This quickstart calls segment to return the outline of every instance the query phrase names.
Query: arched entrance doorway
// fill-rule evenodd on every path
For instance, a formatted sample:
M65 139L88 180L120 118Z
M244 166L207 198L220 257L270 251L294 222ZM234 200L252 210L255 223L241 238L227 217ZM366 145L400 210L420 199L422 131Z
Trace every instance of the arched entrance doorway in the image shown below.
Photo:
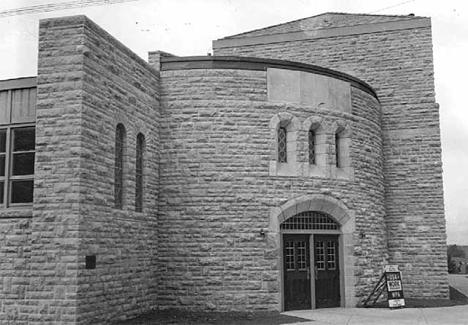
M315 211L306 211L295 215L285 221L280 226L282 239L283 257L284 310L291 310L334 307L341 307L340 276L340 246L339 242L340 236L339 224L328 215L324 213Z
M283 204L271 210L269 232L270 238L276 242L277 247L281 287L281 310L310 309L332 307L354 307L356 303L354 282L355 264L353 235L355 228L354 211L347 208L345 204L339 200L324 194L308 195L292 199Z

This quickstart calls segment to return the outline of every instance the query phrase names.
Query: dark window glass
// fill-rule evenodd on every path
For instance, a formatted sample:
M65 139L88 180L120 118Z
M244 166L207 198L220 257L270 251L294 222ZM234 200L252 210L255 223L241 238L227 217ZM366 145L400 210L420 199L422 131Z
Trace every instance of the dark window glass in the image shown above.
M118 124L116 129L115 144L115 174L114 193L115 207L122 210L123 204L123 173L124 149L125 133L125 129L122 124Z
M286 163L287 161L287 133L286 128L282 127L280 127L278 131L278 162L282 163Z
M5 161L6 157L5 154L0 154L0 177L4 177L5 175Z
M31 151L35 149L35 129L33 128L19 128L21 129L17 129L13 130L13 140L14 138L13 145L13 150L14 152L23 151Z
M0 131L0 205L6 208L11 204L19 204L32 203L33 199L34 183L33 179L34 173L35 147L35 127L19 127L17 128L8 128Z
M339 148L340 137L339 134L335 134L335 153L336 165L337 167L341 167L340 162L340 158L339 160L340 155Z
M0 130L0 153L5 153L6 151L6 139L7 131L5 130Z
M17 175L33 175L34 173L34 160L35 154L36 153L33 152L29 153L25 153L13 154L13 162L12 175L16 176Z
M11 202L14 203L32 203L33 201L33 180L15 180L11 182Z
M144 135L140 133L137 137L136 158L136 178L135 201L135 210L141 213L143 205L143 167L144 159L143 155L144 153L145 139Z
M316 162L316 156L315 149L316 139L315 131L313 130L309 130L308 138L309 150L309 164L315 164Z
M4 187L5 183L3 181L1 182L0 183L0 204L3 204L4 202Z

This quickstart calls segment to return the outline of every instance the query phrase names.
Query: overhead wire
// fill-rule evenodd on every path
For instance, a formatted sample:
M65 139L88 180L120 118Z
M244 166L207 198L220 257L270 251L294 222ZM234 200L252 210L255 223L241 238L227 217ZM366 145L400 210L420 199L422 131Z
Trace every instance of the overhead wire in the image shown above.
M51 3L40 5L30 6L4 10L0 11L0 18L12 16L24 15L29 14L49 12L61 10L66 10L80 8L95 6L108 5L129 2L134 2L140 0L82 0L80 1L70 1L55 3Z
M390 6L377 10L370 12L368 13L370 14L379 12L389 9L401 6L408 3L416 1L417 0L409 0L407 1L406 1Z

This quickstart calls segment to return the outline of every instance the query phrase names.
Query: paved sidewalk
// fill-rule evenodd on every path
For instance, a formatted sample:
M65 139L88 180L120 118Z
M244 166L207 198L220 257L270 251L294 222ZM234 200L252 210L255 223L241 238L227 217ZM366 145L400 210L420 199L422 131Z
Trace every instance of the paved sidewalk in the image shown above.
M468 275L464 274L449 274L449 280L450 286L451 286L462 293L466 296L468 296Z
M287 315L300 317L311 320L311 322L294 323L288 325L328 325L332 324L361 325L369 324L384 325L427 325L435 325L468 324L468 304L462 306L431 308L408 308L392 310L383 308L334 308L314 310L306 310L287 312L283 313Z

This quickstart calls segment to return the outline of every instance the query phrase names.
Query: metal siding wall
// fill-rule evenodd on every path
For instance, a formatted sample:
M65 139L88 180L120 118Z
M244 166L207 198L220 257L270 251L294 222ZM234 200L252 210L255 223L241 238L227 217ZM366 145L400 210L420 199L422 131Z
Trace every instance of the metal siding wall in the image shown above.
M5 124L9 123L8 114L8 106L9 108L8 101L8 91L0 91L0 124Z
M36 88L27 88L25 89L18 89L12 91L12 123L19 122L31 122L35 120L35 98Z

